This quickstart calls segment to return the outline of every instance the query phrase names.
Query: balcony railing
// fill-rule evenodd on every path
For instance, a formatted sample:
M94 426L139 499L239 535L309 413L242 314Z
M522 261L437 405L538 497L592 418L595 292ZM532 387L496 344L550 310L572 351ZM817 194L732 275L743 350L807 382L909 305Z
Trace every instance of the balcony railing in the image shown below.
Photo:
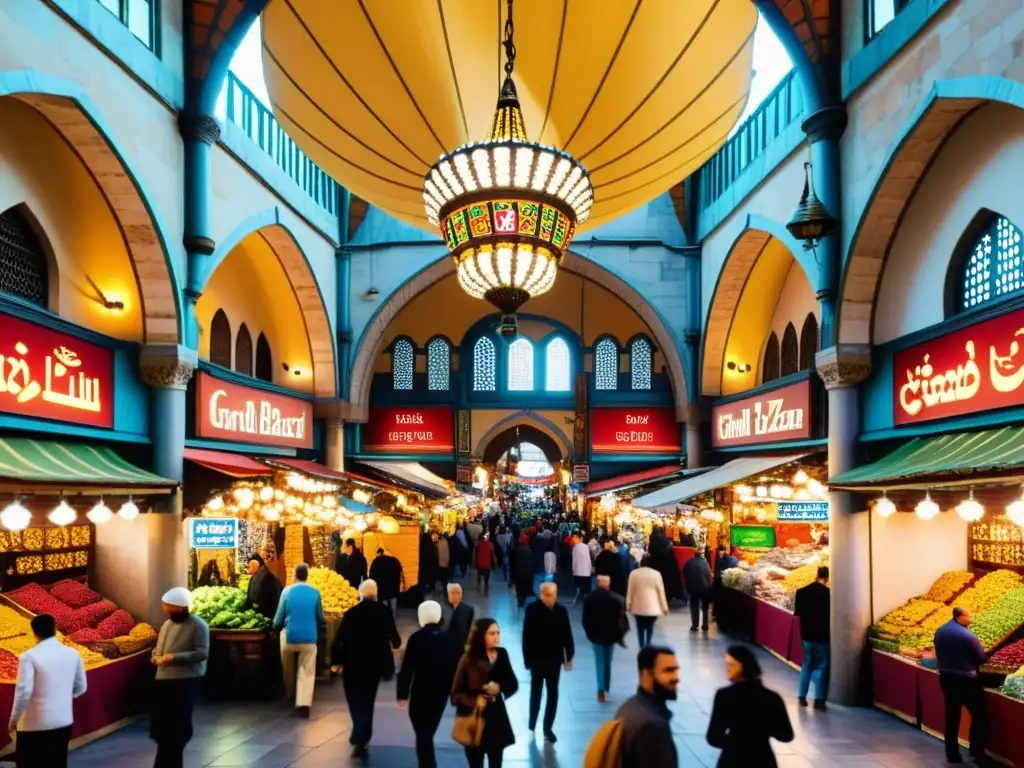
M337 182L310 159L287 134L270 111L232 72L228 74L226 111L227 119L237 125L293 180L312 198L315 203L333 215L337 215Z
M705 209L721 196L753 160L759 156L780 133L804 113L802 90L793 69L747 118L737 131L699 170L700 185L699 196L701 209Z

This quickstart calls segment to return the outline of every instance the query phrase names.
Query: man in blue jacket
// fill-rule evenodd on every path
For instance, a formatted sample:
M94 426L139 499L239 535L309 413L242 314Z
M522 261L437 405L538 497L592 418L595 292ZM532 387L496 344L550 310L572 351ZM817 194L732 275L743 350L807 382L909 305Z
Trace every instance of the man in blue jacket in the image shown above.
M309 575L308 565L301 563L295 567L295 583L285 588L281 595L274 621L274 628L282 629L280 639L286 698L290 698L294 689L296 715L309 719L315 680L318 634L320 626L325 623L320 593L316 588L306 583Z
M971 754L979 764L987 760L985 751L988 737L988 717L983 686L978 677L978 668L988 659L977 636L968 628L971 620L970 613L964 608L954 606L951 620L939 627L934 636L934 643L941 688L945 699L945 744L947 761L951 763L963 763L959 750L959 736L962 708L966 707L972 719L969 736Z

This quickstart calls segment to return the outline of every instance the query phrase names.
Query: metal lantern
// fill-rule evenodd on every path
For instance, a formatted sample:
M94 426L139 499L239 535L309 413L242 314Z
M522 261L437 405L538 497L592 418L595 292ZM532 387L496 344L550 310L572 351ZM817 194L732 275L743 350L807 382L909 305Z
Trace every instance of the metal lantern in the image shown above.
M805 182L801 198L793 218L787 223L786 228L795 238L804 242L806 249L814 248L820 240L838 231L839 226L838 222L828 211L818 198L814 190L812 176L812 164L807 161L804 165L805 173Z

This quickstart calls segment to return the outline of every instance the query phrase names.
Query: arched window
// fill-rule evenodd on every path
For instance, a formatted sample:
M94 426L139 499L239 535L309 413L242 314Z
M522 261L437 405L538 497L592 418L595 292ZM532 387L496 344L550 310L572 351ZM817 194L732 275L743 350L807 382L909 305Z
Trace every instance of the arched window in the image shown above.
M777 379L780 377L780 351L779 342L776 334L773 331L770 335L766 344L763 362L763 368L762 383L768 383Z
M789 323L784 332L781 347L781 376L784 377L797 372L799 369L799 347L795 328L792 323Z
M545 390L551 392L565 392L571 389L570 359L570 353L568 345L563 338L554 338L547 344L546 353Z
M970 257L965 261L960 278L960 296L958 307L960 311L973 309L991 301L1001 300L1024 289L1024 269L1021 251L1022 239L1020 230L1006 218L1000 216L994 218L974 244Z
M269 382L273 382L273 375L272 354L269 342L264 334L261 332L257 340L255 356L255 367L254 374L257 379Z
M508 391L532 391L534 387L534 352L532 343L526 338L520 337L508 347Z
M451 353L449 344L444 338L435 338L428 343L427 348L428 389L432 391L447 391L450 387Z
M393 390L412 390L413 386L415 357L413 344L409 339L399 338L393 343L391 353L392 359Z
M815 355L818 349L818 323L814 312L808 314L803 324L800 336L800 370L810 370L814 368L814 361Z
M630 350L631 390L650 390L652 381L652 350L650 342L646 339L641 337L633 340Z
M598 341L595 349L594 362L595 386L597 390L616 390L618 384L619 362L619 355L617 343L608 337Z
M15 296L45 308L48 307L49 288L47 260L42 244L24 216L12 207L0 215L0 292Z
M227 316L223 309L219 309L214 315L210 324L209 357L211 362L229 369L232 367L232 336L230 324Z
M235 371L248 376L252 376L253 372L253 347L251 335L245 323L241 323L235 342Z
M496 387L496 355L494 342L489 337L480 337L475 344L473 350L473 390L482 392L495 391Z

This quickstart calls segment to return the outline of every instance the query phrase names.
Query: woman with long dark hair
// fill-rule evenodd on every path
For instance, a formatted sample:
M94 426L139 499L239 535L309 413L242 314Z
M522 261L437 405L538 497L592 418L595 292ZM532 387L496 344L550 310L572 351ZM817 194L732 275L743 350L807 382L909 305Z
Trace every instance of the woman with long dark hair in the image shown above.
M489 768L501 768L504 749L516 741L503 700L518 692L518 682L505 649L500 647L500 630L496 620L483 617L474 623L467 649L461 660L453 683L451 699L459 715L471 715L482 698L485 705L482 712L484 723L483 735L479 747L465 747L469 768L483 768L485 757Z
M764 687L761 680L761 667L754 653L745 646L735 645L728 648L726 655L726 673L731 684L717 692L706 738L710 745L722 750L717 766L721 768L748 768L755 765L761 768L776 768L777 764L770 743L773 738L782 742L792 742L794 733L781 697L775 692Z

